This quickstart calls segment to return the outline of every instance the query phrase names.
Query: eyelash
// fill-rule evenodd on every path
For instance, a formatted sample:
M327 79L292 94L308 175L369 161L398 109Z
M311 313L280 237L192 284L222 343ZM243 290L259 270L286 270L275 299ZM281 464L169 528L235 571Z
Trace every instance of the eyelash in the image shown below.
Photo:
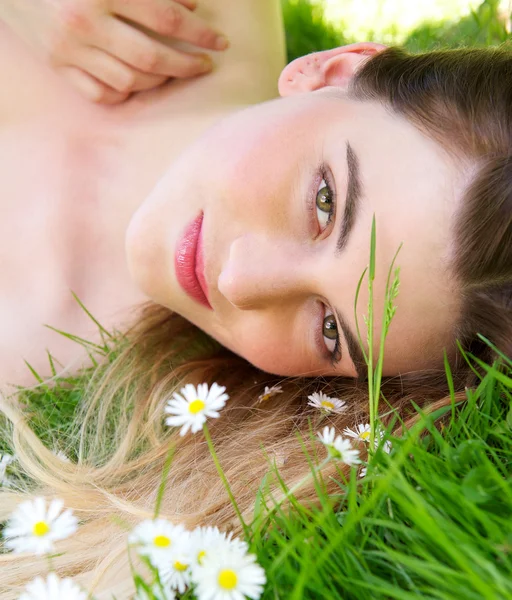
M318 192L325 187L327 188L330 197L332 201L330 210L328 213L328 218L327 223L320 233L323 233L331 223L336 211L336 196L333 192L333 186L329 184L330 177L325 167L323 165L320 169L320 179L313 193L309 199L308 206L308 210L313 230L318 228L318 219L316 215L318 208L316 203ZM328 350L328 357L333 367L338 363L341 358L340 337L337 325L337 332L335 346L332 352ZM322 312L323 315L320 321L320 328L317 327L317 338L318 346L326 348L323 332L323 328L326 317L326 309L325 304L321 303L324 308ZM319 187L323 180L325 186Z
M317 230L318 220L316 214L317 209L316 200L319 190L324 188L320 188L320 183L324 181L329 193L329 195L332 200L331 209L328 214L328 219L327 223L320 233L323 233L331 223L334 215L335 215L336 199L335 195L332 190L332 187L329 182L330 177L325 167L323 165L320 169L319 175L316 179L318 183L310 197L308 203L308 209L311 225L311 230Z

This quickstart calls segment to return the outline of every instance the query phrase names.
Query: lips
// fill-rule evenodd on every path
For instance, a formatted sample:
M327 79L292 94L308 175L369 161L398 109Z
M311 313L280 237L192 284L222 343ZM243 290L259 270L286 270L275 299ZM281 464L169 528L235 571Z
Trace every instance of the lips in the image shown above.
M175 254L175 269L178 282L187 295L202 305L212 310L212 308L207 297L208 290L204 272L204 261L202 239L202 231L203 213L201 212L186 228L183 234L177 243Z

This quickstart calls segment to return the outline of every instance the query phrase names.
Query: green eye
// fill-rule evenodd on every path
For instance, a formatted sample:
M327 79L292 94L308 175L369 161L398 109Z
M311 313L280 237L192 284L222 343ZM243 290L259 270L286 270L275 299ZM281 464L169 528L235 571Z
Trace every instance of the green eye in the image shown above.
M329 339L335 340L338 338L338 334L337 325L334 315L332 314L325 317L323 323L323 336Z
M323 179L322 181L325 185L318 190L316 197L316 205L320 210L324 212L331 213L332 211L332 198L331 191Z

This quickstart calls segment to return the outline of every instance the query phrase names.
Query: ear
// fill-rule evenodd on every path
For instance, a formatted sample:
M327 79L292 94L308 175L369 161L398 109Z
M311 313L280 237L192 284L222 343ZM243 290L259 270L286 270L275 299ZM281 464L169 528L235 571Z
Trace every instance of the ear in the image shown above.
M346 87L357 69L371 56L387 48L387 46L371 42L362 42L343 46L330 50L313 53L296 59L287 65L281 73L278 83L279 94L283 97L315 90L329 86Z

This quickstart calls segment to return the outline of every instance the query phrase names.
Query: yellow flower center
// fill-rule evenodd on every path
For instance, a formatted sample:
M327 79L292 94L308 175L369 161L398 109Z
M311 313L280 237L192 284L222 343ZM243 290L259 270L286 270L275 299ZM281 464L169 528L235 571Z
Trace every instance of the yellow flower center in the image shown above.
M197 559L199 564L201 565L203 560L206 555L206 551L202 550L198 553Z
M159 535L154 538L153 542L156 547L163 548L171 546L171 542L170 538L164 535Z
M185 571L188 567L188 565L180 562L179 561L175 561L174 564L174 568L178 571Z
M236 587L237 583L237 577L236 573L232 570L228 569L224 569L219 572L218 578L218 582L221 588L227 590L232 590Z
M370 436L370 431L365 431L361 433L360 432L359 436L362 440L366 441Z
M45 522L44 521L40 521L40 522L35 523L33 527L33 533L35 536L42 537L46 535L50 530L50 529L49 525Z
M190 413L194 414L198 413L204 409L206 405L205 404L202 400L198 399L196 399L189 404L189 409Z
M332 410L334 409L334 405L332 402L324 400L324 401L321 402L321 405L325 408Z

